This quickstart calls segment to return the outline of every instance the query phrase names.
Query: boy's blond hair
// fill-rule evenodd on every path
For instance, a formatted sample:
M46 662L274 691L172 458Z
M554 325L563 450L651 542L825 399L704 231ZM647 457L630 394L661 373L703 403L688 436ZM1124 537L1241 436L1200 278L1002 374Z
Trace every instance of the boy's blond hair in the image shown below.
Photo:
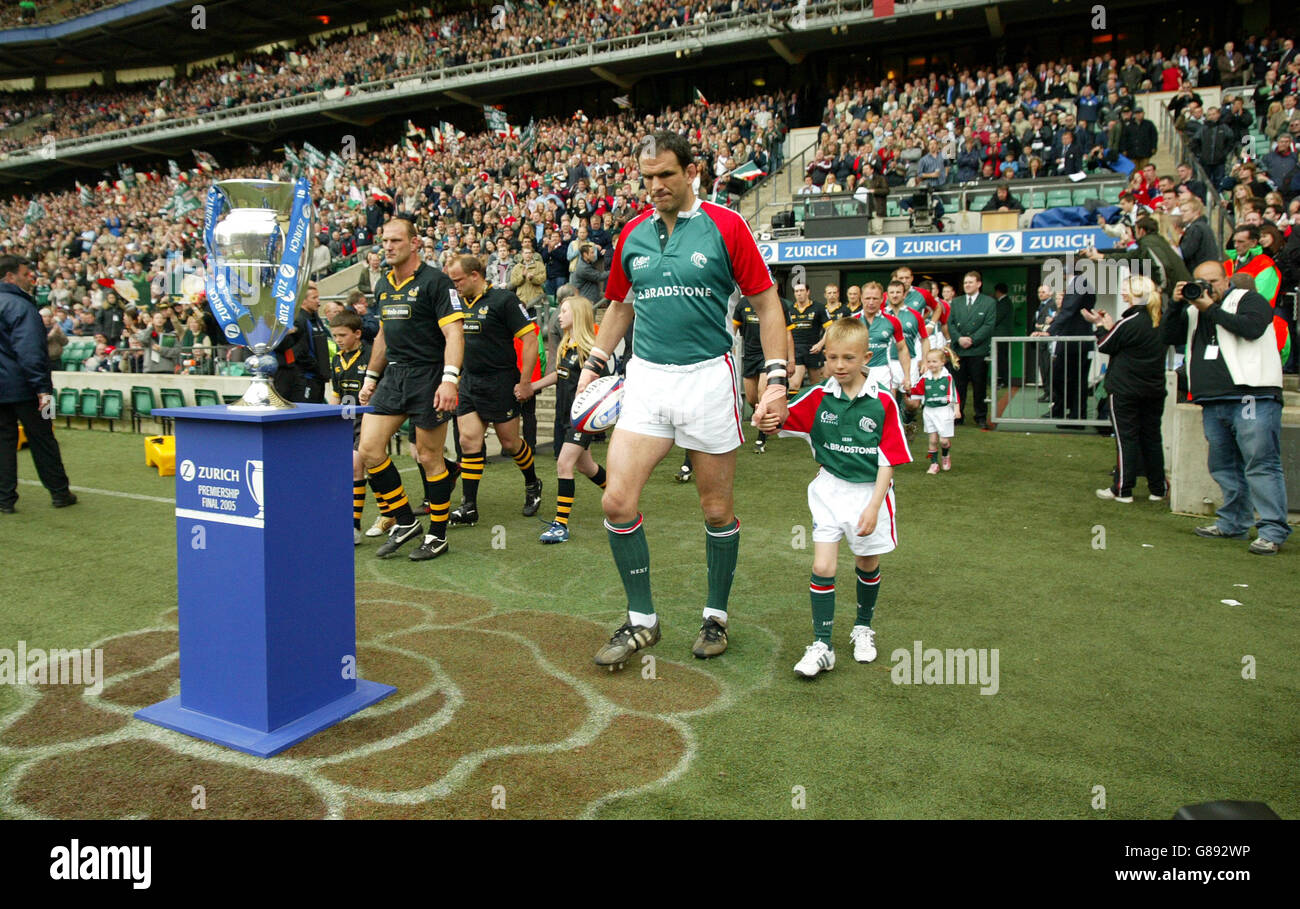
M834 344L858 345L865 353L869 348L869 334L867 326L861 321L856 319L837 319L825 331L824 349Z

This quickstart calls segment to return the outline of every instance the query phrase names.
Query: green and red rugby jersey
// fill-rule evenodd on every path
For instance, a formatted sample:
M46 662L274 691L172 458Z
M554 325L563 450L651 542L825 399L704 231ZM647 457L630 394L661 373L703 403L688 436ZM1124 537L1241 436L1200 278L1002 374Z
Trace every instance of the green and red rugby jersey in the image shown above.
M612 301L626 301L631 293L635 315L634 356L656 364L689 365L722 356L733 349L729 320L737 294L752 297L773 286L771 275L746 222L738 213L719 205L698 199L693 207L678 213L671 236L657 210L647 210L626 225L617 240L605 295Z
M911 398L921 398L926 406L937 407L949 404L959 405L959 396L956 390L954 378L945 367L938 378L933 377L928 370L924 372L920 380L910 389L909 394Z
M851 317L858 319L867 325L871 357L866 365L870 368L887 366L891 360L896 358L896 344L904 341L903 325L897 317L882 309L870 322L866 317L865 309L860 309Z
M896 317L901 325L909 354L914 360L920 355L920 339L929 337L925 324L924 318L920 311L904 306L896 314L889 310L883 310ZM897 348L895 344L891 344L890 349L891 358L897 359Z
M857 395L850 400L835 379L831 377L821 384L807 390L790 403L788 417L778 435L803 437L808 440L817 463L839 479L857 483L875 483L879 466L908 464L912 459L906 443L896 403L890 393L881 394L874 382L864 381Z

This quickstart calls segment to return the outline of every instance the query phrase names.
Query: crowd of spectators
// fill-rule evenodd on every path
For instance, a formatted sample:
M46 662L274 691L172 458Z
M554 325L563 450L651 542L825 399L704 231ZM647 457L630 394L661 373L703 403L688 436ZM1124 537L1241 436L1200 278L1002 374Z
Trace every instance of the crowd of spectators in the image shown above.
M529 305L571 280L602 288L614 241L624 223L649 204L636 167L636 146L642 136L662 127L688 134L700 162L699 193L709 196L720 162L729 169L753 160L778 162L791 102L781 94L668 109L655 114L626 113L594 119L579 111L569 118L538 121L534 129L507 136L486 131L445 142L417 160L408 155L405 141L363 148L332 181L321 167L309 172L321 219L313 271L322 276L333 264L359 257L369 265L361 274L362 290L376 279L380 262L371 252L384 221L397 210L414 215L422 237L422 258L441 268L451 256L466 252L483 257L492 283L512 288ZM169 211L178 181L156 171L139 171L131 185L105 182L89 190L89 205L76 189L11 200L0 206L0 251L31 257L37 268L36 300L67 335L105 336L92 368L130 368L142 358L129 346L154 312L163 311L181 343L169 369L186 368L186 329L202 343L223 344L191 277L199 272L202 254L201 208L178 218ZM201 199L211 179L291 177L289 165L280 160L183 174L189 190ZM36 220L26 218L33 200L45 214ZM203 328L195 332L189 322L197 313Z
M1288 131L1300 135L1296 105L1300 63L1293 41L1250 38L1238 49L1231 41L1217 52L1207 46L1195 57L1179 46L1167 58L1160 49L1121 57L1104 54L1076 63L1064 60L937 72L911 78L845 84L825 105L817 155L808 166L803 193L843 191L859 194L864 202L878 196L881 182L888 188L907 185L1010 184L1014 211L1014 180L1144 169L1157 150L1159 136L1150 114L1137 101L1138 94L1175 89L1174 112L1189 109L1178 125L1205 123L1196 88L1219 84L1237 86L1255 83L1253 105L1271 143ZM1252 121L1243 97L1230 95L1224 103L1224 122L1197 139L1196 152L1216 179ZM1282 185L1292 169L1294 143L1283 139L1281 146L1262 152L1261 166L1287 202L1295 195L1294 188Z
M516 1L498 18L494 0L482 0L468 12L442 17L404 16L395 24L356 34L349 32L267 53L241 55L236 62L223 62L181 78L164 80L152 88L95 86L63 92L0 93L0 122L12 125L48 114L52 119L39 133L61 139L86 136L332 89L341 89L379 80L409 76L473 62L499 59L548 49L664 30L678 26L794 6L793 0L594 0L582 3L533 0ZM9 139L0 133L0 153L40 142L40 138Z

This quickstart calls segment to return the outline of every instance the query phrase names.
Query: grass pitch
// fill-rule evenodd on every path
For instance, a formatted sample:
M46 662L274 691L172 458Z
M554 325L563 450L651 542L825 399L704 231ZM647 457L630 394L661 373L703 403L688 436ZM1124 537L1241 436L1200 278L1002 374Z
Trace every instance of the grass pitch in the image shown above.
M544 547L535 540L545 525L519 516L523 484L510 462L489 463L480 495L481 524L451 531L451 552L430 564L375 560L373 538L357 549L359 659L364 677L398 685L395 697L267 761L252 758L132 720L131 711L177 691L174 484L143 465L141 435L59 431L70 476L81 504L54 511L40 486L20 485L19 514L0 518L4 584L0 647L103 647L109 682L97 697L73 689L0 686L0 817L287 817L924 818L1167 818L1182 804L1221 798L1264 800L1285 817L1300 817L1300 664L1295 607L1296 543L1270 559L1250 556L1245 543L1203 540L1190 533L1195 523L1140 497L1128 507L1094 498L1113 461L1113 444L1097 436L987 433L962 428L957 435L952 473L925 476L923 435L912 447L919 462L897 472L900 549L885 557L876 624L880 656L871 666L852 661L853 578L850 555L840 553L835 671L803 681L791 669L812 637L807 585L812 560L805 487L815 470L804 442L773 439L765 456L741 450L736 483L743 546L732 595L732 647L721 659L701 663L690 656L704 593L703 529L694 488L671 480L679 462L670 457L655 473L643 499L656 599L665 631L653 663L611 674L591 664L591 655L621 620L623 599L599 516L598 490L579 477L570 544ZM894 651L922 648L998 650L997 694L981 695L977 684L895 685ZM543 455L544 518L553 510L554 467ZM311 571L310 548L285 556L295 571ZM29 455L21 453L20 475L35 480Z

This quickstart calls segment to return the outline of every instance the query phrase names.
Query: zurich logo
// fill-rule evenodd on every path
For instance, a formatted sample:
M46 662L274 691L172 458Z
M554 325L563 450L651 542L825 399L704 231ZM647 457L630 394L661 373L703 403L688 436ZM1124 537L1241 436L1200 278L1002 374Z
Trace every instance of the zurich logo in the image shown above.
M284 263L280 265L279 271L282 278L291 279L296 275L296 270L294 266L288 263Z
M871 242L870 247L870 252L872 256L883 257L888 255L889 244L887 240L883 239L878 239Z
M1001 253L1010 252L1014 249L1015 241L1015 237L1010 234L999 234L994 236L993 245L993 251Z
M196 472L194 462L189 459L184 459L180 465L179 470L179 474L184 481L188 482L193 480Z
M770 244L759 244L759 250L762 257L765 261L774 261L776 258L776 249L774 245Z
M698 268L704 268L708 261L706 256L700 252L697 251L692 254L691 259L692 263Z
M877 423L872 418L864 416L859 422L859 426L862 431L867 433L871 433L875 431L877 427Z
M239 336L240 332L239 325L232 323L225 326L223 330L224 333L227 338L233 340Z

